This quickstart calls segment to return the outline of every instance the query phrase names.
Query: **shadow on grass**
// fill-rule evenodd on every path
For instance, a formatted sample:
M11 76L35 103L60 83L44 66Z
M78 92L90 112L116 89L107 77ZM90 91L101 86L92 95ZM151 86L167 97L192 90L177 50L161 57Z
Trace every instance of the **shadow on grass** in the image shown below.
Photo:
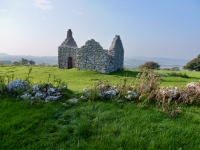
M137 73L142 73L140 71L132 70L133 71L129 70L118 70L120 71L116 71L109 74L110 75L124 76L129 77L134 77L134 78L139 74Z
M162 81L167 82L175 82L177 79L177 82L181 82L179 81L184 82L192 82L192 80L196 80L193 82L197 82L195 81L200 79L197 77L191 77L187 78L174 76L170 76L168 77L164 77L163 76Z

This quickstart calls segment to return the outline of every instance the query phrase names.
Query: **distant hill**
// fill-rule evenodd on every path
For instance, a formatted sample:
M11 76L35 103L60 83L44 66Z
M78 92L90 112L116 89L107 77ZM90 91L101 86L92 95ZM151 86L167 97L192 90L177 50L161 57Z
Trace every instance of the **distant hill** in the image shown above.
M9 60L0 60L0 64L11 64L13 63Z
M143 64L147 61L153 61L158 62L161 66L161 68L164 68L179 67L180 69L190 60L180 59L164 58L160 57L147 57L133 56L129 56L124 58L124 66L127 68L133 69L137 69L139 66ZM58 56L44 56L38 57L40 56L35 56L17 55L9 55L5 53L0 53L0 61L7 60L9 60L13 62L15 61L19 61L22 58L29 59L27 60L32 60L36 62L36 66L38 64L44 63L43 62L50 65L57 64L58 64Z
M24 59L32 60L36 62L36 66L38 64L44 63L43 62L50 65L57 64L58 64L58 56L40 56L42 57L37 56L33 56L19 55L9 55L5 53L0 53L0 61L7 60L13 61L12 62L21 60L21 58L26 58Z
M141 65L148 61L153 61L158 63L161 67L162 68L166 68L179 67L181 70L182 68L189 60L183 59L176 59L170 58L154 57L149 57L133 56L129 56L124 58L124 66L127 68L136 69Z

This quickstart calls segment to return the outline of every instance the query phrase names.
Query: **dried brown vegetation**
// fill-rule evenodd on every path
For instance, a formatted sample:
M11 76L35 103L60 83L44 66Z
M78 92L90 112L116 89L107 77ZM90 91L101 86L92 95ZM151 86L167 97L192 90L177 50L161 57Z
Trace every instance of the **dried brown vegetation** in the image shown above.
M90 89L90 93L88 97L88 99L92 100L92 101L96 100L100 98L102 93L109 90L115 90L117 94L116 94L115 98L118 100L128 101L138 103L138 106L144 108L148 107L148 105L152 103L157 105L156 106L159 111L163 111L168 113L170 117L172 117L179 113L182 113L181 107L179 106L181 102L181 104L185 104L200 103L200 84L198 83L197 82L196 87L187 87L183 88L171 87L166 87L160 88L161 79L162 77L161 76L150 69L148 70L147 69L143 70L143 72L138 74L136 78L132 78L132 79L125 77L122 80L117 86L112 86L107 80L105 84L100 80L94 83L94 87Z

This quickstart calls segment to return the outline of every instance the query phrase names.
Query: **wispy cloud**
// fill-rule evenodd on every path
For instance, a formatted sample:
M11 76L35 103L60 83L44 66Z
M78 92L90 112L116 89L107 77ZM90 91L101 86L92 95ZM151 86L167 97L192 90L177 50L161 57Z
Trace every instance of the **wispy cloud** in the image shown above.
M77 15L82 15L84 13L80 11L74 9L73 12Z
M52 3L51 1L47 0L33 0L35 1L34 5L39 8L45 10L51 10L53 8Z
M0 9L0 12L5 12L5 10L4 9Z

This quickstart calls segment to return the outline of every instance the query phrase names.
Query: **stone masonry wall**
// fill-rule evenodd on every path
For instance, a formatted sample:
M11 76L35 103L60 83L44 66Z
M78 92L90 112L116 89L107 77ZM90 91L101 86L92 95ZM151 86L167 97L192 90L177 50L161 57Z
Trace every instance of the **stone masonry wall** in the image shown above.
M77 66L77 60L76 53L78 49L79 48L75 48L61 47L61 45L58 49L58 61L59 59L58 64L58 66L59 68L68 69L68 60L70 56L72 59L72 68L76 68Z
M114 71L123 69L124 55L124 51L123 46L121 41L120 36L116 35L108 51L108 55L109 54L114 56L113 65L113 69Z
M66 40L62 43L60 47L58 47L58 62L59 68L67 69L72 68L76 68L79 70L91 70L96 71L107 74L114 71L118 70L123 69L124 53L124 51L120 36L116 35L109 49L110 50L104 50L99 43L92 39L87 41L84 46L80 47L82 48L77 48L76 42L74 40L72 36L72 31L68 29L68 34ZM70 65L71 61L72 66L70 67L69 68L68 61ZM69 61L69 58L73 60Z
M108 55L103 49L99 43L92 39L92 40L87 41L85 45L80 48L77 53L77 69L80 70L89 70L98 71L102 73L108 73L107 67L108 65L107 58L108 60Z

